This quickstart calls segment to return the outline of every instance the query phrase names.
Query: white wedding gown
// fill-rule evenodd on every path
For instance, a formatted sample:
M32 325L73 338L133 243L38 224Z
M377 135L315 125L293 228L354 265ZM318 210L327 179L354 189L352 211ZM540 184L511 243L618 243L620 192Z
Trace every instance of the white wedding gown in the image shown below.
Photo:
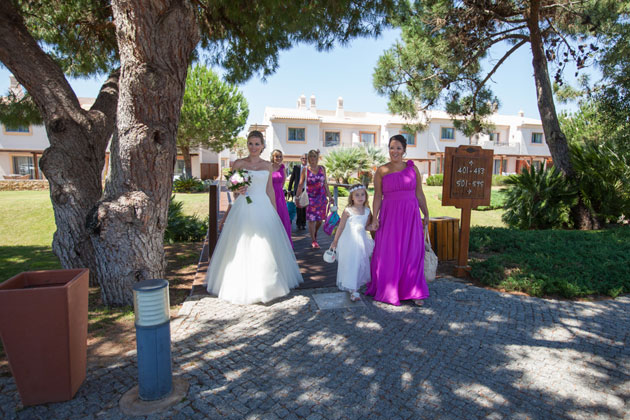
M208 292L217 296L221 299L237 304L250 304L260 302L264 303L288 294L290 290L300 284L303 280L285 229L266 192L269 174L267 170L249 171L253 179L247 192L253 203L247 203L245 196L239 195L232 205L220 235L209 266L206 278Z
M337 248L337 259L338 263L337 280L337 285L339 289L351 292L355 292L362 286L370 281L370 260L374 247L374 242L365 229L370 213L370 209L366 207L363 214L356 214L349 206L346 210L349 214L344 229L338 241Z

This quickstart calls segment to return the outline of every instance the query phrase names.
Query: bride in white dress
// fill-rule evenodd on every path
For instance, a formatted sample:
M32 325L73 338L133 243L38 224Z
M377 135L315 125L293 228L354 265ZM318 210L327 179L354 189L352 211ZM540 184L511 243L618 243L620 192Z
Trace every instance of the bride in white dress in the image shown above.
M245 169L250 173L252 181L247 189L242 188L221 222L223 226L206 275L208 292L217 296L221 299L237 304L265 303L285 295L303 281L293 250L283 225L275 208L275 198L272 184L271 163L260 158L260 154L265 147L262 133L253 130L248 137L247 146L250 153L248 157L235 161L231 169ZM245 189L252 202L248 203L243 195Z

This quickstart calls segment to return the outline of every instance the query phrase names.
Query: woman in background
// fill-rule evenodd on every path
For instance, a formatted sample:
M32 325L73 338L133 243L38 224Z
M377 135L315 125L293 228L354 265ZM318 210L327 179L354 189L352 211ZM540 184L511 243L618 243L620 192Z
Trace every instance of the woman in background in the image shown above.
M299 197L305 187L309 197L309 203L306 209L306 217L312 242L312 248L320 248L317 239L317 233L326 217L327 202L333 202L334 200L328 186L326 172L324 167L318 164L320 151L311 149L308 153L308 167L302 172L297 196Z
M276 149L271 153L272 161L272 178L275 195L276 207L277 212L284 226L292 246L293 246L291 232L291 222L288 211L287 204L285 199L284 188L286 177L285 167L283 163L283 154L280 150Z

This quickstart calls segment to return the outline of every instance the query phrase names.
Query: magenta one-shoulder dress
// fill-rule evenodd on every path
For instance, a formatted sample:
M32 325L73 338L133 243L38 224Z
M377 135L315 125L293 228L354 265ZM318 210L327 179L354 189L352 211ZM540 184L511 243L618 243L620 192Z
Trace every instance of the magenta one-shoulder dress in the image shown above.
M275 196L277 212L284 226L292 246L293 246L291 232L291 221L289 217L288 209L283 190L286 177L284 164L281 164L279 168L272 173L272 180Z
M408 161L405 170L385 175L382 180L382 190L383 198L379 216L379 228L376 233L374 250L371 263L371 281L368 286L365 294L373 296L375 300L399 306L401 300L420 299L425 299L429 297L429 292L424 273L424 239L423 226L416 194L416 175L412 161Z

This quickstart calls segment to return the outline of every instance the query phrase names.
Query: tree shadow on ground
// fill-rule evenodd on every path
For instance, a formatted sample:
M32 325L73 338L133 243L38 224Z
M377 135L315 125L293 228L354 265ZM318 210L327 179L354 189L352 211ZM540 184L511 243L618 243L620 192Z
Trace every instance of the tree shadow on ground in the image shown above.
M630 353L627 336L629 299L596 303L553 301L503 294L446 281L431 284L432 297L423 308L407 305L395 307L368 300L364 309L319 311L310 296L298 295L270 306L256 305L239 310L214 298L205 313L196 315L198 325L182 334L176 346L175 362L192 384L188 396L193 407L211 417L255 417L288 412L304 418L316 412L324 418L366 418L370 416L386 418L543 418L588 417L623 418L630 392Z
M0 246L0 283L24 271L32 271L56 269L62 268L58 259L53 253L51 247L41 246Z

